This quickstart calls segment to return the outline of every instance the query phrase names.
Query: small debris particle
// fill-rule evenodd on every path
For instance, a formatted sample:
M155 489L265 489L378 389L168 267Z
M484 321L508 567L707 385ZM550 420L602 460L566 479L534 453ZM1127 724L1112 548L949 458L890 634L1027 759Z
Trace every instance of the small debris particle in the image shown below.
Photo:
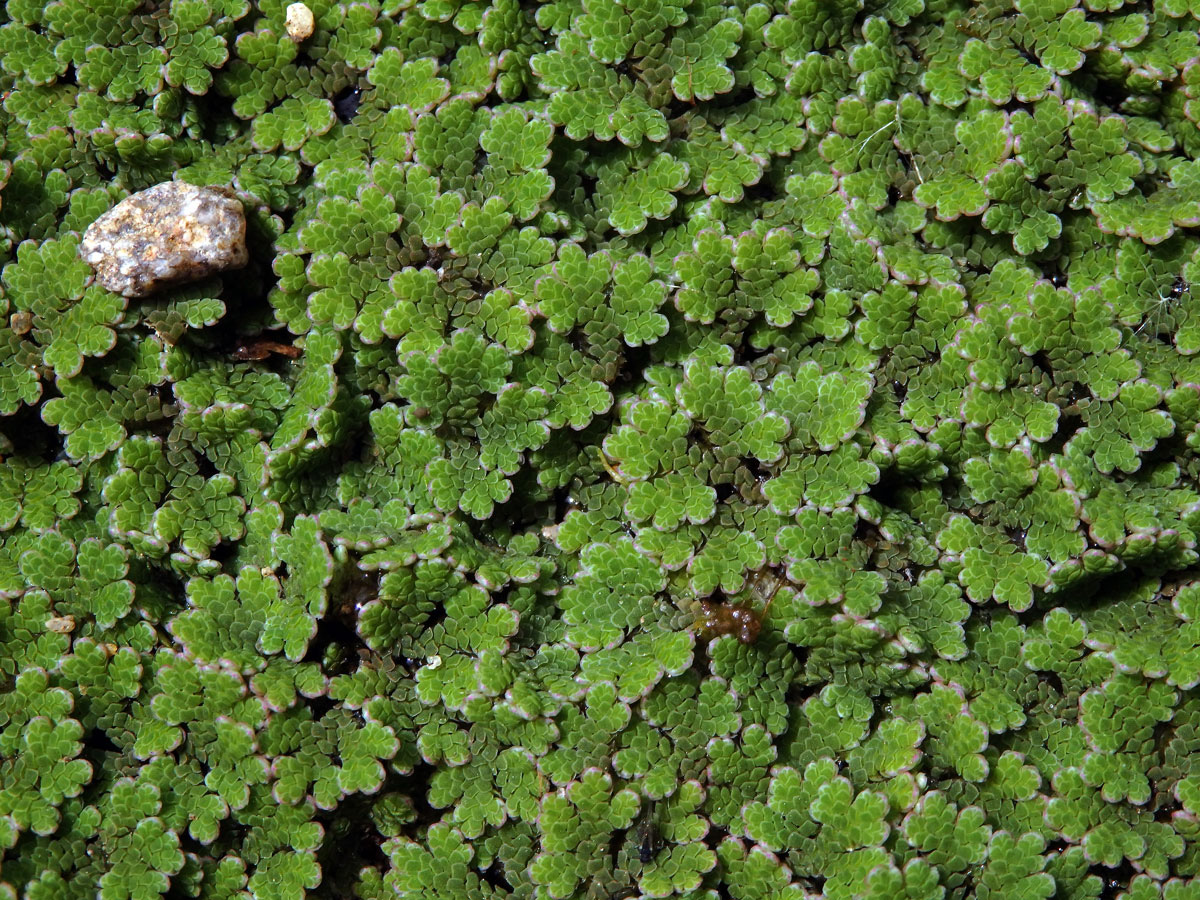
M76 623L74 616L68 615L60 617L53 617L47 620L45 624L47 630L55 633L64 634L72 632L75 629Z
M244 361L258 361L266 359L273 354L281 355L291 359L298 359L301 354L301 348L268 339L257 339L246 342L239 343L232 353L233 358Z
M94 222L85 233L80 249L83 258L96 270L98 282L107 289L131 298L148 296L166 285L198 280L217 272L243 267L249 259L245 241L246 224L242 205L231 189L199 186L173 181L160 184L126 198Z
M721 602L711 599L702 599L699 604L702 615L699 624L700 628L710 639L725 635L733 635L739 643L750 645L756 642L760 634L764 618L782 581L778 579L773 582L765 603L760 611L742 603Z
M291 3L286 9L285 22L288 36L294 43L299 43L307 39L313 34L315 21L312 11L302 2Z
M32 313L28 311L18 311L13 313L10 319L10 328L15 335L22 336L26 334L32 329L33 319Z

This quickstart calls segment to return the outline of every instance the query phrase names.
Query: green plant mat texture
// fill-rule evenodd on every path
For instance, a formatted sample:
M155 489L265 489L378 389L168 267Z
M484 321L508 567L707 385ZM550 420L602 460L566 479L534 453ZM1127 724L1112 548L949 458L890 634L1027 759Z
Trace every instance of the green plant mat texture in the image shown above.
M1200 0L310 0L314 33L288 37L284 0L11 0L0 4L0 900L1200 900ZM170 179L233 188L247 209L248 267L130 301L99 286L78 248L86 228L125 196Z

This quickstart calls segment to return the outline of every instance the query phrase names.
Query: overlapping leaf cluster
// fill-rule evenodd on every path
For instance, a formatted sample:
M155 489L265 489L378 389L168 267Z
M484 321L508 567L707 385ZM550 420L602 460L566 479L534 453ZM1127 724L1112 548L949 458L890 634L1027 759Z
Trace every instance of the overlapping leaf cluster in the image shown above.
M0 20L0 900L515 898L519 900L1054 897L1186 900L1200 893L1200 95L1200 6L1193 0L737 0L312 0L313 35L289 37L284 0L11 0ZM169 178L234 187L248 210L248 269L131 302L103 290L77 252L82 231L126 194ZM731 603L763 614L757 642L703 628Z

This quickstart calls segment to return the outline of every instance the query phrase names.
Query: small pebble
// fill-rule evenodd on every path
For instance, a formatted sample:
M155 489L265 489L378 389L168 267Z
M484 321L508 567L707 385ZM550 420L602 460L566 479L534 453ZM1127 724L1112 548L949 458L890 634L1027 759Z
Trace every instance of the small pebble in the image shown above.
M80 245L81 256L96 272L98 282L109 290L131 298L145 297L168 285L198 280L221 271L243 267L249 261L245 240L246 224L242 205L230 188L202 187L176 181L165 182L128 197L95 221L87 230Z
M294 43L300 43L312 35L314 30L314 16L311 10L302 2L291 3L286 9L285 22L288 36Z

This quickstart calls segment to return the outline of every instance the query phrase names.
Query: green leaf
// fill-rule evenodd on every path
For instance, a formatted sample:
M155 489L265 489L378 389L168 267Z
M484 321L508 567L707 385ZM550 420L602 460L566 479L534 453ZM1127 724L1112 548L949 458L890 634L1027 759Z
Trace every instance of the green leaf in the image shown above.
M564 620L567 624L572 642L582 647L600 647L613 646L621 641L628 630L635 629L652 610L656 594L666 586L664 576L657 564L637 551L631 540L623 539L610 544L591 544L581 554L582 567L573 585L565 590L561 602Z
M639 809L638 795L627 789L613 793L611 777L597 770L590 770L577 782L543 798L538 825L541 836L542 851L531 861L530 874L535 884L542 885L551 897L569 897L584 879L590 862L607 849L607 840L612 831L629 827Z

